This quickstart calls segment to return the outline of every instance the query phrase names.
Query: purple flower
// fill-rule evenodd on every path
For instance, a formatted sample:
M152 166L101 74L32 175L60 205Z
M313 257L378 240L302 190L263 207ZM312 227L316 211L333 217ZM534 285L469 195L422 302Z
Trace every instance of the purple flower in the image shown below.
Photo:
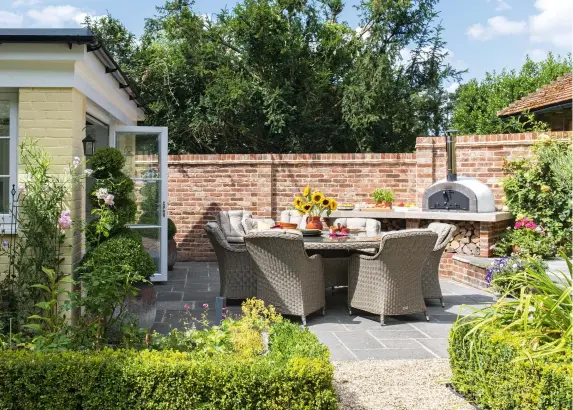
M2 244L3 247L8 247L9 245L7 241L3 241Z
M490 269L489 268L485 277L485 281L486 281L488 285L490 285L492 280L493 275L493 271Z
M226 314L222 314L222 319L226 319L227 315L226 317Z

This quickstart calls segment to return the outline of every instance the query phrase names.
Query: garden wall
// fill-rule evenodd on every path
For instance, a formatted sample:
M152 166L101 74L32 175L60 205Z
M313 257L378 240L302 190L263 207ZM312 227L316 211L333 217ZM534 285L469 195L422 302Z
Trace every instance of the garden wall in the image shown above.
M419 207L425 189L434 182L445 177L445 138L421 137L417 139L416 153L380 154L258 154L230 155L173 155L169 157L169 214L178 227L179 260L214 260L214 254L202 228L207 221L213 220L218 211L232 209L248 209L256 216L278 218L280 211L290 207L293 196L306 185L310 185L343 202L358 202L367 198L375 188L390 188L394 190L397 202L415 202ZM457 138L457 174L477 178L488 184L495 194L497 207L502 207L501 199L503 195L500 179L503 175L502 167L505 157L529 156L532 144L540 134L536 133L494 135L462 136ZM549 134L556 138L570 137L572 132L554 132Z

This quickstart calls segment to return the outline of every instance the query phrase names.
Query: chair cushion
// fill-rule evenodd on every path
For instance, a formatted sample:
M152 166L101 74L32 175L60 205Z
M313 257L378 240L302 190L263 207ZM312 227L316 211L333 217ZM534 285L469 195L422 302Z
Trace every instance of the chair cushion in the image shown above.
M301 215L298 211L294 210L285 210L281 212L280 218L280 222L291 223L297 224L298 229L304 229L306 226L306 215Z
M276 224L273 219L267 218L247 218L242 221L243 227L246 233L253 231L259 231L269 229Z
M361 229L365 230L367 235L372 236L380 235L381 231L381 224L378 220L370 218L338 218L334 221L333 226L337 226L338 224L347 226L348 228L355 229Z
M232 210L230 211L221 211L216 218L220 228L228 242L237 242L238 237L242 243L242 238L246 233L243 226L242 221L247 218L252 218L252 214L250 211L240 210Z

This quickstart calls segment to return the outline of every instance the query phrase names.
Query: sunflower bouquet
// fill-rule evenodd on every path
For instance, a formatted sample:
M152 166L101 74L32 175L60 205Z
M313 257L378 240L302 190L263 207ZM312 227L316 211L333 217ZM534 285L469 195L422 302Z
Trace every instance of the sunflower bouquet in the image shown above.
M326 211L326 216L330 216L331 212L337 210L337 201L332 198L327 198L322 192L318 191L312 192L311 186L306 186L300 196L296 196L293 201L293 206L301 215L320 216Z

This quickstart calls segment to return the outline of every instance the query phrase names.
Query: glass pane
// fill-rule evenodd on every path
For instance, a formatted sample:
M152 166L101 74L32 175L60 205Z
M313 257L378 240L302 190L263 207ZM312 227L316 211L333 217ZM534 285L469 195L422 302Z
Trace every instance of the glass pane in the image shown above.
M160 267L160 236L161 228L147 228L141 229L136 226L132 227L132 229L141 234L143 238L143 245L147 252L150 254L156 265L156 272L161 272Z
M3 137L10 136L9 126L10 124L10 103L7 101L0 101L0 137L5 136Z
M4 213L8 213L9 209L10 192L9 181L9 177L0 177L0 214Z
M0 175L9 175L9 156L10 140L7 138L0 138Z
M129 176L133 178L160 178L159 143L159 134L141 134L117 133L118 142L118 146L126 158L126 164L123 171Z
M160 225L161 220L160 215L161 209L160 205L161 183L160 181L145 181L135 180L135 190L137 209L136 220L135 224L148 225Z

